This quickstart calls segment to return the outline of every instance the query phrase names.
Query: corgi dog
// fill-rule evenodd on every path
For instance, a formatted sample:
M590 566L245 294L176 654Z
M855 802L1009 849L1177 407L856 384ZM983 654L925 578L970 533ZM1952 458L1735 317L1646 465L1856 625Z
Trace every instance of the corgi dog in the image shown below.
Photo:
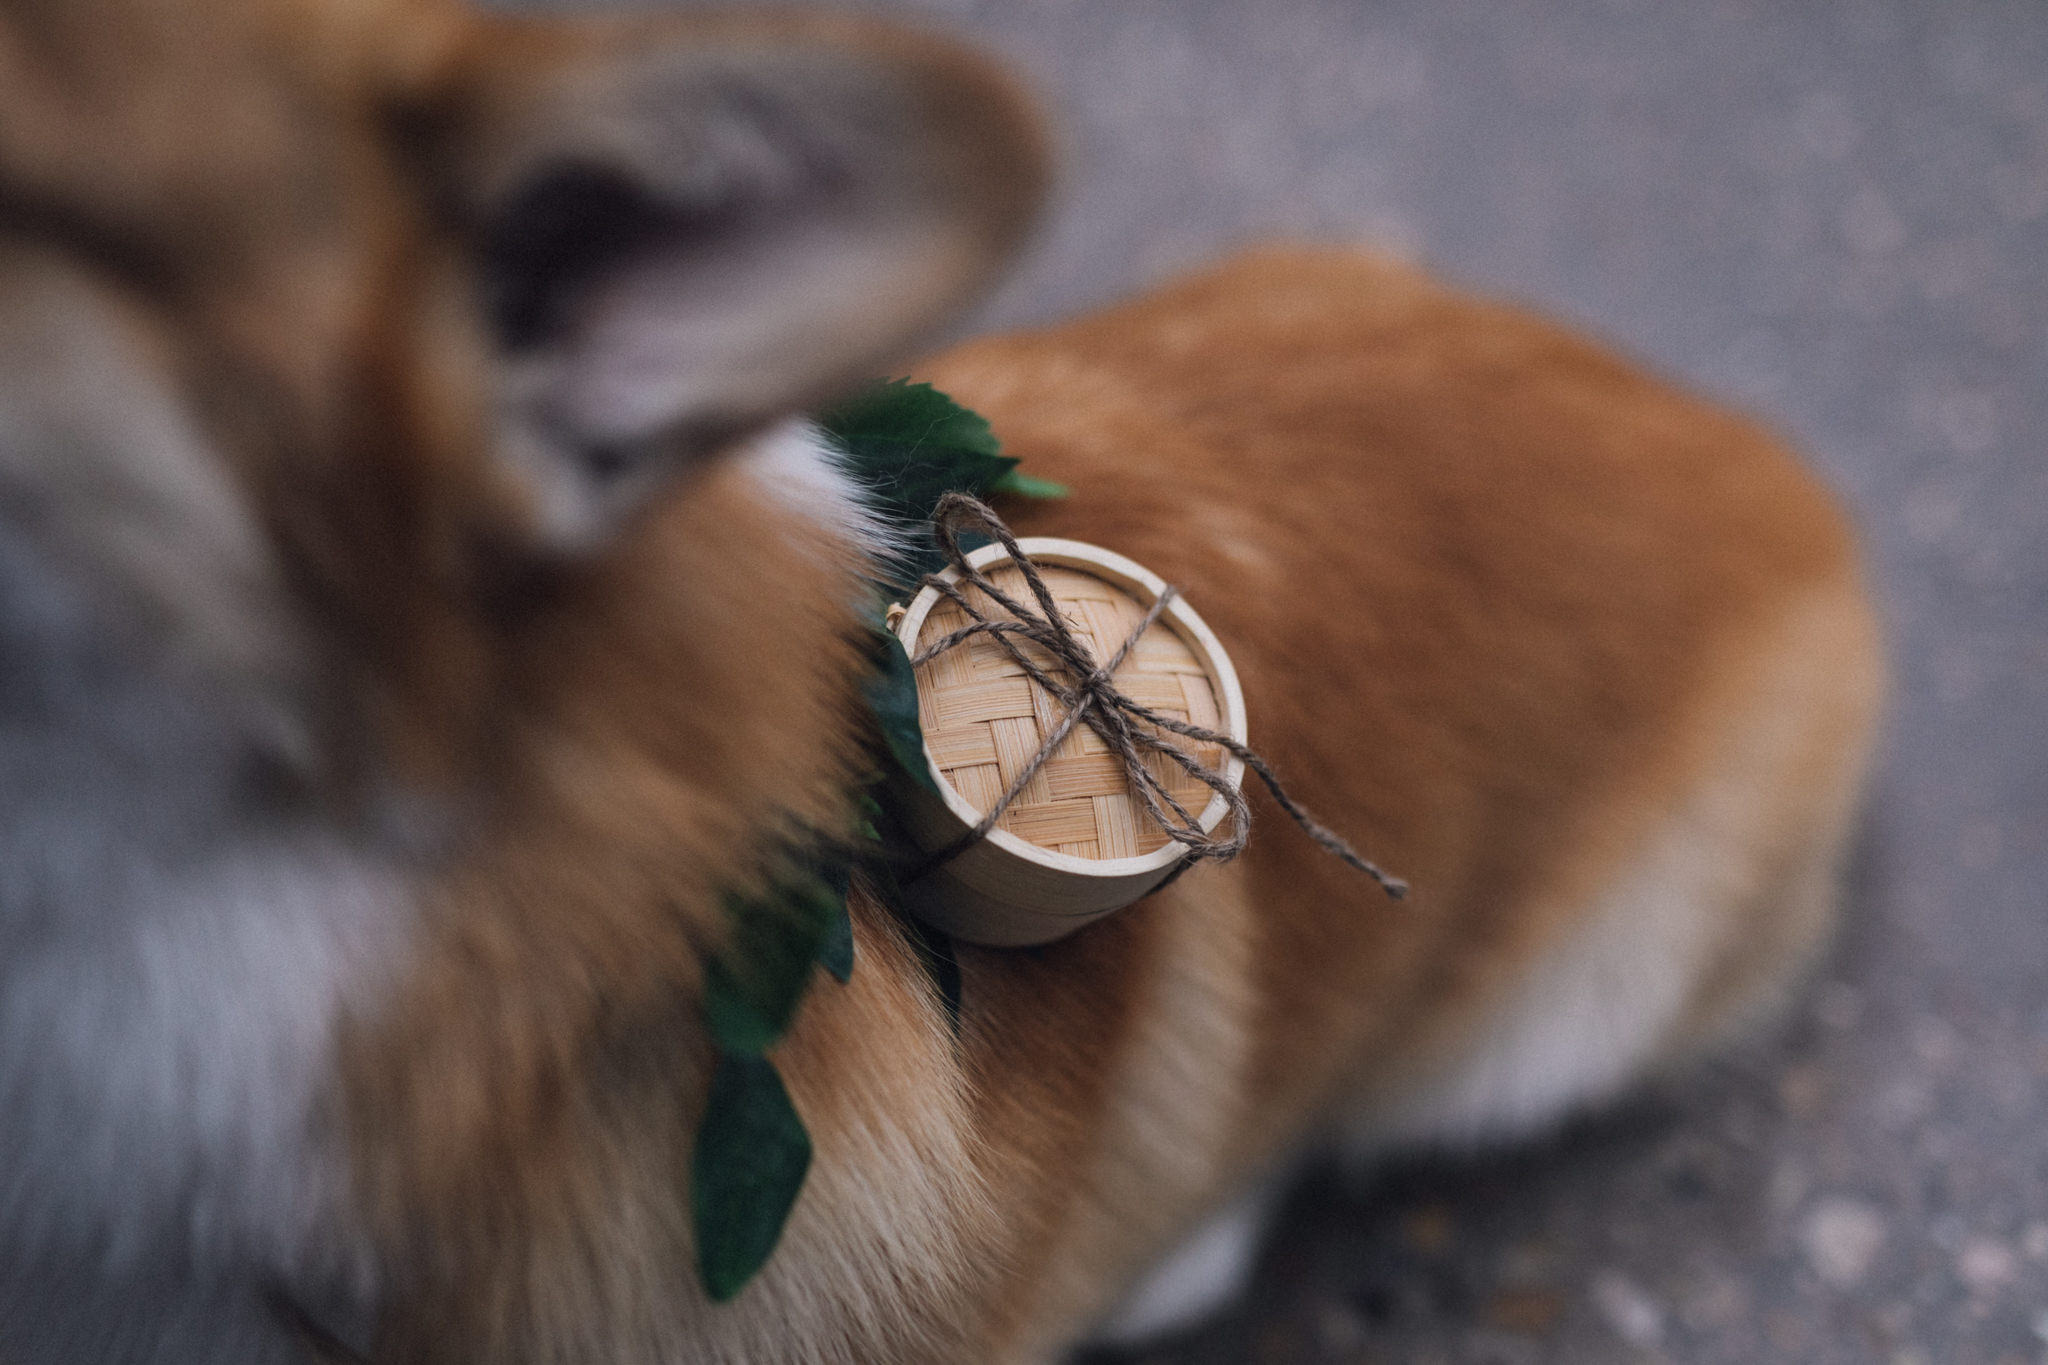
M1235 658L1258 747L1301 799L1415 888L1399 906L1274 817L1248 848L1065 940L1034 950L961 949L957 1025L899 919L855 895L852 979L815 981L774 1060L816 1148L808 1179L766 1268L728 1304L698 1288L687 1176L713 1058L701 1011L706 961L730 930L723 906L784 830L842 823L861 755L862 585L887 541L807 412L907 363L996 276L1031 229L1049 174L1034 111L999 69L949 43L837 16L511 19L436 0L0 0L0 1362L1024 1364L1188 1321L1228 1300L1297 1155L1529 1135L1719 1044L1781 1000L1827 935L1882 688L1879 638L1852 536L1830 495L1770 437L1545 322L1361 254L1305 248L1252 253L1080 322L970 343L914 365L1071 497L1012 509L1014 529L1110 546L1182 588Z

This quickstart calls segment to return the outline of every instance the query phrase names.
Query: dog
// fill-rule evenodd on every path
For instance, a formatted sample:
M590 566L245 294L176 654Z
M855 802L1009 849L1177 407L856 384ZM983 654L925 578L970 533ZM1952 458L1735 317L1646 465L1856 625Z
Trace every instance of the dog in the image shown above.
M0 1360L44 1362L1032 1362L1191 1321L1230 1299L1295 1158L1528 1135L1707 1051L1769 1014L1825 940L1884 685L1879 636L1852 534L1826 491L1770 437L1543 321L1365 255L1304 247L1248 254L1088 319L962 345L912 369L990 418L1009 452L1072 496L1011 509L1016 530L1108 545L1182 587L1232 651L1254 738L1301 798L1416 888L1396 906L1277 818L1247 850L1048 948L961 949L957 1032L902 920L856 894L852 979L815 982L774 1060L815 1143L814 1165L773 1257L731 1304L698 1288L687 1171L713 1059L699 1007L730 889L748 885L777 831L840 825L862 764L860 584L888 543L808 412L918 354L1026 241L1050 177L1038 116L1000 69L948 43L845 17L515 19L422 0L3 0L0 50Z

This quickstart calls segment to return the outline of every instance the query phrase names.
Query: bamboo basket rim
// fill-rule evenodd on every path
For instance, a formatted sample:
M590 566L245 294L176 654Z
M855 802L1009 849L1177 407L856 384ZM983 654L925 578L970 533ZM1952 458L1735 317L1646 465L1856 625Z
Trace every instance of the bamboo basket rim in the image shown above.
M1127 557L1088 543L1057 537L1027 537L1018 539L1019 550L1035 563L1090 574L1132 594L1148 609L1169 587L1164 579ZM1158 622L1177 633L1216 683L1223 732L1242 744L1247 743L1246 705L1238 676L1220 640L1184 598L1177 594ZM1086 858L1036 844L996 826L984 838L1009 854L1051 869L1091 878L1123 878L1170 868L1186 855L1183 846L1172 840L1148 853L1113 859ZM915 657L918 635L941 597L937 589L926 585L913 597L894 631L908 653ZM966 800L946 777L927 744L924 751L927 767L948 810L970 830L986 815ZM978 571L1012 560L1006 547L997 542L969 553L966 563ZM1197 819L1204 832L1212 831L1228 811L1228 802L1213 793ZM1222 773L1231 786L1241 786L1245 764L1226 750ZM962 575L950 565L936 576L949 583L957 583Z

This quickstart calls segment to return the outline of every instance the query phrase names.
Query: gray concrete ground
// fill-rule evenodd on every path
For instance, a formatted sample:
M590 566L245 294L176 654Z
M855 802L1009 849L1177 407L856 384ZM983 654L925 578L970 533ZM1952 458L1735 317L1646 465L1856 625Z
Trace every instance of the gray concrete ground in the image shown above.
M882 0L874 7L965 31L1017 62L1065 119L1071 171L1066 196L1038 252L980 325L1042 320L1113 298L1243 240L1299 236L1397 246L1477 288L1534 302L1775 423L1802 444L1848 498L1865 530L1893 632L1899 692L1852 898L1853 927L1799 1015L1780 1036L1715 1070L1530 1152L1391 1169L1362 1193L1319 1182L1304 1190L1266 1258L1253 1304L1218 1327L1141 1357L1149 1365L1263 1362L2031 1363L2048 1359L2048 463L2048 8L2038 0L1093 0Z

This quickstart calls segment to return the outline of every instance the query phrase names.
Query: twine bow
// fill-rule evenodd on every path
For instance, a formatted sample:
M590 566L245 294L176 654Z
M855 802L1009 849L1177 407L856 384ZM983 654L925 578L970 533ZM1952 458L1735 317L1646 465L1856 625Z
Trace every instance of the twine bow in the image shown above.
M932 859L935 867L984 837L1077 725L1086 724L1123 764L1131 786L1153 818L1186 853L1174 876L1200 860L1229 861L1242 852L1249 837L1250 805L1239 786L1158 733L1166 732L1224 749L1256 774L1283 810L1322 848L1376 881L1391 899L1404 899L1409 885L1366 859L1293 800L1261 756L1228 735L1161 714L1121 693L1111 680L1118 667L1179 594L1169 585L1109 659L1099 663L1058 607L1042 577L997 513L976 498L956 491L941 498L933 513L933 526L940 548L959 581L931 575L922 580L967 613L971 623L938 639L912 659L917 666L977 635L988 637L1066 712L974 829ZM1158 754L1225 800L1228 832L1212 836L1143 761L1146 754ZM1012 598L969 563L958 539L962 530L980 530L997 539L1025 580L1039 612ZM970 586L1005 609L1012 619L991 619L969 597ZM1021 637L1052 657L1054 667L1044 667L1017 644Z

